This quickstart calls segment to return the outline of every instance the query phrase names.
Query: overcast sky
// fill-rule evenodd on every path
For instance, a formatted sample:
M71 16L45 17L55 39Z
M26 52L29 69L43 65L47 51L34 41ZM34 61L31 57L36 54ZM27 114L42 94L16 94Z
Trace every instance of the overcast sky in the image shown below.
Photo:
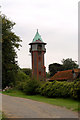
M33 39L36 33L37 28L43 40L43 41L47 43L46 48L45 61L45 65L47 68L47 72L48 70L48 65L55 62L60 63L62 59L71 58L75 61L78 61L78 0L2 0L1 3L2 8L1 9L2 13L6 15L9 19L16 23L16 24L14 28L15 33L22 39L22 48L19 49L21 50L17 52L18 56L18 63L21 68L31 68L31 57L29 52L29 48L30 46L28 45Z

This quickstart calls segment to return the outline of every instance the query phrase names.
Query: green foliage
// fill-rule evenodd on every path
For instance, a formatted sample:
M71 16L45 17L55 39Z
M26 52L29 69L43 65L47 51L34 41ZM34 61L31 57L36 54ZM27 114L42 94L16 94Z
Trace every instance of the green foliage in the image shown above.
M29 95L32 95L40 93L39 92L40 82L34 78L30 79L29 79L24 86L24 92Z
M20 70L19 69L16 77L16 88L23 91L24 86L26 83L30 78L30 77Z
M75 60L74 62L71 58L66 58L68 59L64 59L60 62L62 62L62 64L54 63L49 65L49 68L50 76L52 76L59 71L67 70L77 68L79 67L78 63L77 65Z
M28 76L23 72L20 70L18 70L17 77L17 79L15 80L22 82L26 80L26 79L30 77Z
M69 98L70 97L76 99L80 99L80 94L79 96L80 90L80 81L76 82L77 83L73 82L61 82L56 81L49 83L50 82L45 83L40 89L41 96L42 95L49 97L53 97L56 98L54 97L62 98L60 97L65 98Z
M37 80L33 78L31 79L28 74L27 76L22 70L19 70L16 78L16 89L20 90L27 94L33 95L34 94L38 94L40 89L39 90L40 84L41 83Z
M48 72L46 72L46 78L50 78L50 73Z
M63 70L62 65L58 63L52 63L54 64L50 64L49 66L50 78L52 76L56 73L58 72L56 71L60 71Z
M0 110L0 120L2 119L2 112Z
M73 88L71 89L72 95L73 98L76 99L80 100L80 81L79 81L75 83Z
M20 38L14 34L15 33L10 30L12 30L14 25L16 24L14 23L8 19L7 18L5 15L1 15L0 17L2 18L2 83L3 81L2 87L5 88L6 86L10 86L10 85L12 82L14 86L15 84L15 80L17 73L18 68L17 61L14 59L18 57L17 56L15 49L16 48L18 49L20 45L19 43L21 42Z
M30 76L31 78L32 74L32 70L29 68L22 68L21 71L23 71L25 74Z
M63 65L63 69L66 70L77 68L79 67L78 63L77 65L75 60L74 62L71 58L66 58L68 59L63 59L62 61Z

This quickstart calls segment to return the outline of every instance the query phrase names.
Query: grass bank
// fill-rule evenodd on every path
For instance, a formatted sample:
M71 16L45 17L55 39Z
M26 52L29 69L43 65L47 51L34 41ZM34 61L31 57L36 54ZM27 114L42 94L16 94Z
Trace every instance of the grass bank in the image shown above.
M10 91L5 91L2 93L8 95L12 96L24 98L31 99L37 101L46 103L58 106L65 107L72 110L77 111L79 110L80 112L79 103L79 102L75 100L71 99L55 98L48 98L43 96L37 95L27 95L22 92L18 90L8 90Z
M0 91L1 94L3 92L1 91Z
M8 120L5 114L3 112L2 114L2 119L0 120Z
M2 119L2 112L0 110L0 120Z

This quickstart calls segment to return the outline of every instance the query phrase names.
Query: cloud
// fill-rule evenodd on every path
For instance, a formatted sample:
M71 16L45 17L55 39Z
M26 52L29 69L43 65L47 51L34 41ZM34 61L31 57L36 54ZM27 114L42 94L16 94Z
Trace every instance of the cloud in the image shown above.
M35 35L37 27L39 29L39 33L41 34L43 41L47 43L46 48L47 48L46 59L46 65L48 70L48 64L55 62L60 62L62 58L66 58L69 57L75 59L76 61L78 57L77 54L78 50L77 52L78 44L77 46L78 40L78 21L78 13L77 9L78 5L78 1L76 0L2 0L2 13L6 14L9 19L15 22L16 22L16 24L13 31L15 31L16 34L20 36L23 41L21 50L18 53L18 60L20 67L31 67L31 58L29 55L29 45L27 45L31 42Z

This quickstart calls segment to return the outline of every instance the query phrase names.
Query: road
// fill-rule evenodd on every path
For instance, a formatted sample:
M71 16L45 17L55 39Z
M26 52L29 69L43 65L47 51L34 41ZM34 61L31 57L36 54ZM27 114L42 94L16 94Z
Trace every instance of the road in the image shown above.
M33 100L22 98L9 96L7 95L2 95L2 109L5 114L7 117L8 118L78 118L78 113L76 112L70 111L72 110L68 110L65 108L56 106L45 103L39 102Z

